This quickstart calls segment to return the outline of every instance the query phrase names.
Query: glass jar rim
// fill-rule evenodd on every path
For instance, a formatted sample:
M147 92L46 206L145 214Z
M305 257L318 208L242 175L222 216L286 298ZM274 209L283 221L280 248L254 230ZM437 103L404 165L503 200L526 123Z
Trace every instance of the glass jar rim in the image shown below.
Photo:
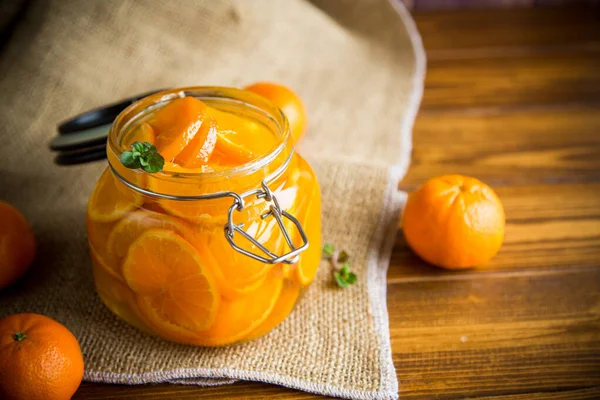
M261 114L272 121L277 128L279 144L269 152L260 156L249 162L221 170L197 172L161 171L160 174L166 179L173 177L181 178L204 179L232 178L256 171L267 166L272 162L287 148L291 135L288 120L282 111L267 99L257 94L236 88L221 86L192 86L163 91L148 96L133 103L120 113L111 125L108 138L107 152L114 152L114 160L119 160L121 155L125 151L120 144L120 135L128 129L149 109L161 107L173 100L187 96L191 96L201 100L205 99L219 100L245 107Z

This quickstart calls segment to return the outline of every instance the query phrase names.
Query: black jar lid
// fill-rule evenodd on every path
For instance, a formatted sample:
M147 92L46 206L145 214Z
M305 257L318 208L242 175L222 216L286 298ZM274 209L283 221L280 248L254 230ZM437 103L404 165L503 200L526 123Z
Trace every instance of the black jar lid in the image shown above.
M58 134L49 143L50 150L58 153L55 162L61 165L79 164L105 158L100 155L104 153L110 127L115 118L130 105L141 99L165 90L161 89L133 96L95 109L89 110L62 122L57 127Z

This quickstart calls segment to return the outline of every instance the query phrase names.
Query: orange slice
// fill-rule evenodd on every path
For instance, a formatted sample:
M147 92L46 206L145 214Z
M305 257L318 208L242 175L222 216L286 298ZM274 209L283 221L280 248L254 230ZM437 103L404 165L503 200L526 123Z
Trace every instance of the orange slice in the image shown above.
M90 246L96 253L101 255L101 258L106 259L105 255L107 251L107 243L110 233L114 227L116 223L112 222L105 223L92 220L89 213L86 218L87 222L87 231L88 241Z
M92 252L92 270L97 291L100 298L107 307L120 318L133 325L137 328L145 331L148 333L152 333L147 327L147 323L140 317L140 313L137 307L135 295L128 286L127 287L122 279L117 279L108 271L112 271L93 250Z
M309 240L309 247L301 255L296 269L299 282L305 286L311 283L315 276L321 260L322 247L321 240L321 195L318 182L313 173L312 191L305 206L298 210L298 218ZM313 172L304 160L302 160L307 170Z
M128 212L139 206L142 202L141 196L133 190L128 188L121 182L116 179L108 167L100 178L90 198L88 206L88 214L92 220L103 222L110 222L118 219Z
M105 272L114 278L123 282L123 278L116 268L112 266L116 265L107 249L107 242L111 232L116 224L115 222L109 223L96 222L90 219L89 214L87 227L88 233L88 240L92 257L92 263L95 263L106 270Z
M222 225L218 225L213 229L206 229L199 232L198 237L199 246L204 246L204 252L211 255L218 266L215 276L223 290L224 296L228 298L237 298L254 290L267 275L274 265L255 260L235 250L227 240ZM261 220L260 215L245 219L243 229L265 247L280 255L284 244L284 238L274 217ZM249 252L265 256L259 248L245 239L241 234L237 233L234 237L236 245Z
M266 320L274 308L282 289L283 283L280 271L274 269L262 284L256 289L245 297L231 301L223 301L218 311L216 319L211 327L207 330L198 334L197 344L208 346L221 346L231 344L243 339L252 331Z
M170 231L162 229L151 229L142 234L130 247L123 268L123 274L128 286L136 293L139 309L145 317L158 332L170 338L176 336L179 330L197 332L209 329L215 320L220 301L220 294L212 276L194 247L180 236Z
M194 236L189 227L182 221L170 216L150 211L140 209L129 214L119 221L108 237L107 248L113 259L117 260L119 264L126 256L130 246L142 233L148 230L157 228L169 230L189 240Z
M224 299L231 300L241 297L257 289L264 281L267 275L266 273L269 267L265 266L264 273L252 281L236 285L229 281L228 280L223 273L223 268L227 268L224 260L220 259L217 261L216 257L218 253L213 254L206 240L202 239L205 237L205 233L201 233L193 243L201 255L203 259L210 268L216 280L217 284ZM241 260L240 267L240 271L244 268L243 264L244 260ZM215 232L212 234L219 234L219 232ZM248 257L247 261L251 261Z
M266 320L254 329L245 339L250 340L257 338L264 335L269 332L281 323L292 311L298 299L300 293L301 287L298 283L288 281L283 283L283 288L279 297L273 309Z
M159 200L160 206L168 212L173 215L201 225L205 227L219 226L223 227L227 220L227 212L233 204L232 198L219 198L221 199L187 201L164 199ZM161 180L150 176L147 183L150 190L156 193L172 194L176 193L181 196L192 196L201 194L218 192L219 190L206 189L203 185L187 184L183 184L166 180Z
M159 202L157 200L145 199L144 204L140 207L145 210L157 213L166 214L166 210L165 210L161 207Z
M207 107L207 114L212 116L216 119L218 124L217 137L215 152L229 164L236 165L244 164L268 153L276 147L277 143L275 135L265 126L257 121L248 118L244 118L231 113L209 107Z
M159 152L166 161L171 161L187 146L197 133L204 119L206 107L204 103L193 97L183 97L172 101L154 113L148 122L156 134L155 144Z
M152 128L147 122L143 122L133 129L133 131L127 134L127 136L122 142L124 150L130 150L133 143L138 142L148 142L154 145L155 141L155 134Z
M214 150L217 139L217 122L213 117L205 118L200 128L194 137L190 142L175 158L175 162L184 167L189 168L198 168L208 163L210 157Z
M243 134L237 131L229 130L220 130L218 134L216 149L224 156L221 157L234 165L241 165L251 161L258 156L250 149L244 146L243 141Z

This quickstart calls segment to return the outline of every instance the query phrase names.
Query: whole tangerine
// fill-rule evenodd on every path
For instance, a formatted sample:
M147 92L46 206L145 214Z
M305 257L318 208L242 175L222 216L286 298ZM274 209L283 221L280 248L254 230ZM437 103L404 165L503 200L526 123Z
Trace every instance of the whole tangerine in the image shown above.
M4 289L18 280L26 271L32 263L35 257L36 251L35 237L25 217L14 206L0 200L0 290Z
M7 400L66 400L71 398L81 383L84 370L84 364L80 347L75 337L65 326L50 318L42 315L30 313L12 315L0 319L0 398Z
M303 135L307 124L307 115L305 107L300 97L290 88L281 84L269 82L258 82L244 88L244 89L260 95L268 99L283 112L288 121L291 133L293 145L297 143Z
M439 267L450 269L460 269L474 267L488 262L499 250L503 242L505 227L505 214L501 201L491 188L477 179L459 175L448 175L430 179L410 195L404 210L402 225L406 240L411 248L424 260Z

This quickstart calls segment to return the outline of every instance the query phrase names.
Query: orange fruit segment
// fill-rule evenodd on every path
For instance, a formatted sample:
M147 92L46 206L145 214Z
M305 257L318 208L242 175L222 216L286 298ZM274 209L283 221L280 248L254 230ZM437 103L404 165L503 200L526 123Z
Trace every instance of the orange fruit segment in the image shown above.
M201 125L205 115L206 107L201 101L193 97L183 97L172 101L154 113L148 122L155 132L156 136L155 144L159 152L166 161L171 161L187 146L197 133Z
M220 156L215 159L228 164L239 165L244 164L268 153L276 147L277 141L274 135L267 127L256 121L240 117L232 113L207 107L207 114L214 117L218 122L217 137L215 152Z
M197 133L190 142L175 158L175 162L184 167L189 168L198 168L208 163L210 157L214 150L217 139L217 121L212 117L205 118Z
M116 277L111 273L112 269L100 258L96 252L91 250L92 262L92 270L97 291L99 296L103 302L112 312L125 321L130 323L139 329L151 333L144 327L148 324L141 319L139 310L137 309L136 298L132 290L127 286L122 278Z
M113 257L107 251L107 241L116 223L101 223L88 221L88 238L93 266L104 269L106 274L110 275L114 279L121 282L124 282L120 269L120 263L117 263Z
M170 231L162 229L150 229L141 235L130 247L123 266L123 274L128 285L136 294L140 310L156 330L167 335L175 329L180 329L197 332L208 329L214 322L220 302L220 294L210 271L206 266L195 248L180 236Z
M267 275L268 266L265 268L263 273L253 280L236 284L229 281L223 271L224 269L229 268L240 270L244 269L243 263L235 264L229 264L220 257L217 259L219 252L217 251L213 254L206 240L202 238L203 234L200 234L193 243L203 258L203 259L210 268L220 289L221 294L224 299L231 300L241 297L253 291L263 283ZM222 250L230 252L235 250L230 248Z
M232 248L225 235L223 226L218 225L213 229L208 229L201 232L198 236L198 242L205 246L206 251L215 259L218 269L215 275L221 286L225 288L225 295L229 298L236 298L253 290L267 275L270 270L274 269L274 265L254 260ZM258 214L245 220L244 230L264 246L276 254L281 254L285 240L274 217L261 219L259 213ZM258 247L247 240L237 232L234 236L234 241L237 246L252 253L267 257Z
M118 222L110 234L107 241L107 248L109 253L119 264L126 256L130 246L142 233L150 229L160 228L172 231L189 240L193 237L193 233L184 222L168 215L140 209L127 215Z
M309 245L308 249L301 253L296 269L296 274L300 283L305 287L312 282L315 276L321 260L322 245L321 240L321 195L319 185L317 179L312 170L304 160L299 157L299 162L303 173L298 184L307 189L313 186L308 197L297 207L297 218L302 226L309 241ZM295 233L294 243L300 244L301 239L295 227L291 227Z
M280 295L273 309L266 320L254 329L245 339L249 340L257 338L266 334L280 324L292 311L298 299L302 287L297 282L289 281L285 281Z
M130 150L131 145L136 142L148 142L154 145L155 141L155 133L152 127L147 122L143 122L130 132L127 136L123 141L123 146L125 150Z
M199 334L197 343L202 345L213 346L219 346L231 344L239 340L244 339L246 335L266 320L274 308L283 286L283 280L279 271L273 270L261 285L248 295L238 299L230 301L223 301L218 311L217 317L212 326L207 330Z
M108 167L100 178L90 198L88 206L88 213L91 219L102 222L110 222L118 219L128 212L139 206L142 202L141 196L136 192L126 187L119 181L113 175Z
M216 224L223 226L227 220L227 211L234 202L230 197L211 200L183 201L166 199L159 199L160 206L172 215L183 218L191 222L208 226ZM175 181L158 177L149 177L148 182L148 188L156 193L168 194L172 194L176 193L180 196L194 196L219 191L219 187L212 189L207 187L201 183L197 183L193 180L185 184Z
M115 221L109 222L98 222L92 221L88 213L87 218L87 234L89 243L91 248L98 253L105 253L107 248L107 244L108 238L116 223Z

